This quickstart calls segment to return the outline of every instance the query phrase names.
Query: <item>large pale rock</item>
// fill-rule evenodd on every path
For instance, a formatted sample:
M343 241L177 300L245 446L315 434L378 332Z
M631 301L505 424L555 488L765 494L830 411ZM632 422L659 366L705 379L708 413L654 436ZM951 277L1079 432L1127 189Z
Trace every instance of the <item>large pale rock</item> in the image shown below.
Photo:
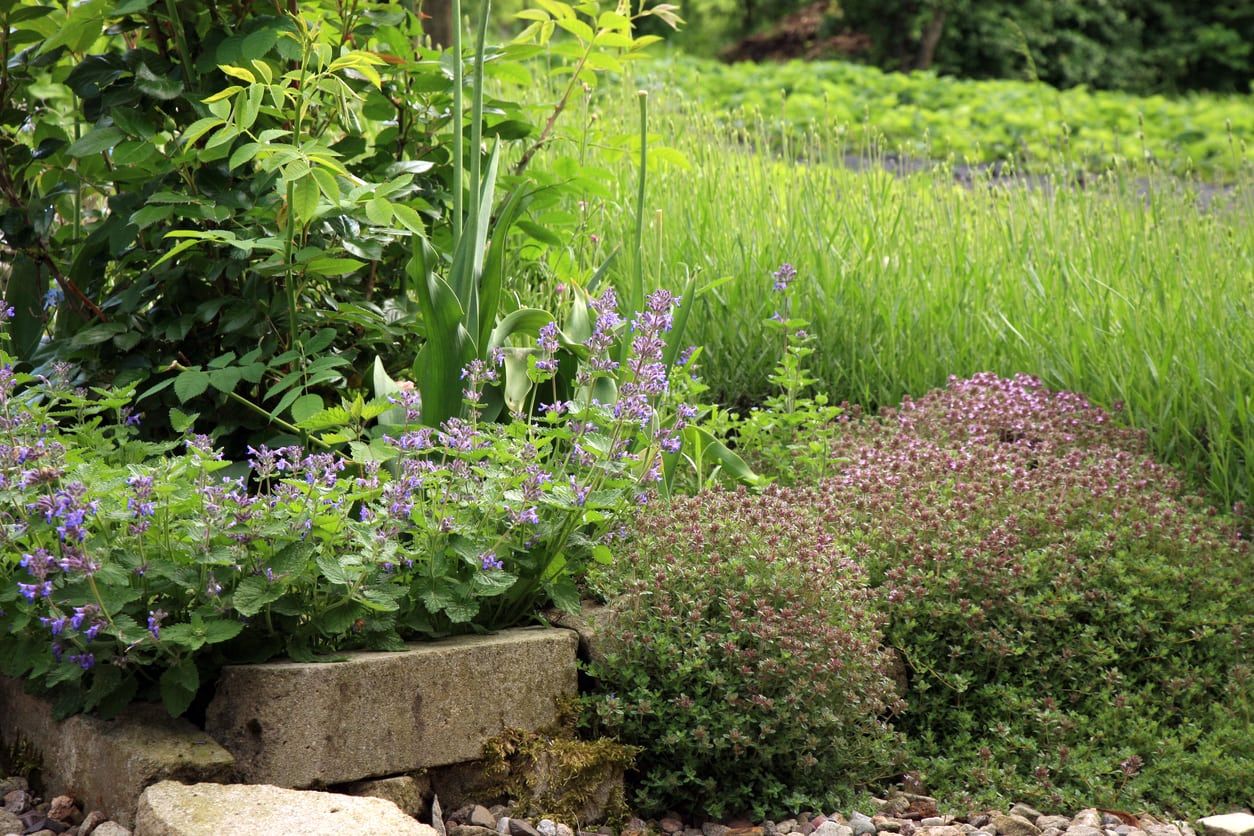
M54 719L51 705L46 700L25 693L20 681L0 676L0 742L11 746L21 739L33 747L41 759L45 795L71 795L87 809L107 809L121 825L130 826L136 803L145 786L164 780L207 781L231 780L234 764L231 754L185 720L170 718L160 705L135 704L111 721L81 714L59 721Z
M354 796L365 796L384 799L393 803L406 814L415 818L422 818L427 810L426 798L430 790L430 781L426 774L418 777L406 775L387 778L355 782L336 787L335 791Z
M138 806L134 836L274 836L298 833L302 836L372 836L383 833L399 836L434 836L434 829L406 815L390 801L371 797L356 797L333 793L294 790L265 785L205 784L184 785L176 782L162 782L145 789Z
M346 654L346 661L332 664L284 662L225 667L206 717L206 731L235 756L239 774L244 781L290 787L323 786L474 760L481 756L484 743L507 728L535 730L556 724L559 704L577 695L576 636L569 630L526 627L487 636L468 636L412 645L397 653L363 652Z
M1249 836L1254 833L1254 816L1247 813L1233 813L1202 818L1198 822L1204 829L1207 836Z

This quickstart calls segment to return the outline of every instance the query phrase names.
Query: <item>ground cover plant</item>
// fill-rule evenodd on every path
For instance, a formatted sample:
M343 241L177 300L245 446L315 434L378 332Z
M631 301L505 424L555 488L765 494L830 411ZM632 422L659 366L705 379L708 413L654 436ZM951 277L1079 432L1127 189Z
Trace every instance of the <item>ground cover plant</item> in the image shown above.
M594 730L643 748L637 759L634 803L642 812L659 815L671 809L715 819L750 812L758 819L806 809L832 809L849 802L854 791L898 773L900 742L885 720L899 704L880 634L883 618L863 570L841 553L834 537L815 528L805 506L778 492L759 496L742 489L678 498L643 514L614 564L597 573L595 584L610 599L612 611L598 659L588 667L601 693L587 700Z
M840 164L844 148L838 140L817 134L791 147L797 163L754 152L700 108L667 108L667 96L651 96L651 138L673 146L649 173L643 267L646 284L661 283L680 269L693 275L701 292L688 324L690 341L703 347L701 358L712 401L743 407L762 402L773 390L768 379L779 357L780 335L766 323L778 305L768 277L782 263L792 263L801 278L793 294L791 317L806 320L817 351L806 361L820 393L871 409L944 384L949 377L991 370L1007 376L1027 369L1053 387L1079 391L1108 408L1121 405L1120 420L1145 430L1158 457L1179 467L1224 509L1248 500L1254 485L1254 308L1254 196L1248 171L1229 188L1216 191L1164 176L1141 177L1122 169L1079 186L1065 170L1031 183L998 181L977 174L971 182L957 182L947 166L902 177L877 169L851 171ZM629 139L592 132L586 140L587 158L605 168L602 190L585 192L584 223L596 236L573 236L572 246L603 253L635 234L627 209L636 201ZM636 105L627 92L591 111L610 125ZM632 274L631 261L618 260L608 274L623 282Z
M1099 172L1119 162L1148 163L1179 173L1194 172L1222 180L1230 179L1248 161L1248 144L1254 136L1254 114L1245 95L1142 96L1076 87L1062 91L1040 82L1002 80L974 81L923 73L902 74L839 61L794 61L781 64L723 63L676 53L649 63L644 76L650 83L695 102L728 126L745 126L751 133L745 140L759 147L781 147L780 134L799 136L812 128L823 134L844 134L850 153L858 153L869 138L886 150L917 158L952 159L973 163L1016 160L1025 168L1049 169L1061 163Z
M589 701L601 726L642 747L636 801L647 809L748 810L766 818L834 802L825 792L850 792L878 775L909 770L934 794L957 808L984 809L1024 800L1047 809L1147 808L1185 818L1248 802L1254 677L1249 661L1254 632L1254 607L1241 590L1251 554L1235 523L1184 489L1176 473L1147 457L1145 439L1076 393L1053 391L1028 374L1005 379L986 372L872 417L840 420L824 433L836 475L759 494L718 490L683 499L638 520L625 558L599 572L614 613L607 655L590 666L601 694ZM884 659L873 647L880 632L901 670L901 704L887 701ZM771 475L787 479L792 462L778 457ZM834 682L841 707L827 705ZM744 724L771 732L754 738Z

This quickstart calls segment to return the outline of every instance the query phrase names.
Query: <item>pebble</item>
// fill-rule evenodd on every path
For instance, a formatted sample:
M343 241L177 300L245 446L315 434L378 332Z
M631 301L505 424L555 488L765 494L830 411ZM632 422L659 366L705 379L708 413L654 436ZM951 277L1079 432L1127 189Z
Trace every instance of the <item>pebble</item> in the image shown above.
M869 836L876 833L877 829L871 818L859 812L855 811L849 815L849 824L855 836Z
M992 816L992 823L999 836L1038 836L1041 832L1039 828L1025 817L1020 815L999 815Z
M877 815L870 820L875 824L878 831L885 832L900 832L903 823L895 819Z
M782 836L787 836L795 831L797 827L797 823L796 819L787 819L776 824L776 832Z
M550 819L542 819L537 823L536 828L542 836L556 836L557 832L556 823Z
M575 836L573 830L565 824L560 822L556 824L556 836Z
M101 811L97 810L92 810L84 818L79 827L79 836L91 836L99 826L108 820L107 815Z
M25 826L21 819L15 814L6 810L0 811L0 834L16 833L20 834L24 832Z
M1076 814L1072 819L1068 828L1068 831L1077 827L1085 827L1099 829L1103 828L1103 817L1095 808L1088 808Z
M73 798L65 795L61 795L52 799L47 814L49 819L66 824L76 824L82 821L82 815Z
M1020 816L1035 824L1039 825L1037 821L1042 815L1039 811L1023 803L1016 803L1009 810L1009 814Z
M1098 828L1083 824L1077 825L1073 823L1065 832L1065 836L1104 836L1103 831Z
M1035 823L1042 831L1052 828L1060 830L1065 830L1070 826L1071 821L1067 816L1043 815L1036 819Z
M1247 813L1231 813L1231 814L1211 816L1200 819L1198 823L1204 828L1207 836L1251 836L1254 832L1254 815Z
M701 826L701 831L704 836L725 836L730 829L721 824L713 822L706 822Z
M946 825L948 823L943 817L935 816L922 818L919 822L920 827L938 827Z
M510 824L511 822L511 817L503 815L497 818L496 831L503 836L510 836L511 832Z
M833 821L823 821L825 822L814 831L815 836L853 836L853 830L847 826L839 824Z
M496 830L497 826L497 820L485 806L477 805L471 809L468 819L469 824L491 830Z
M508 818L508 824L510 836L540 836L539 832L527 821L517 818Z
M682 821L673 817L665 817L659 821L659 826L663 833L670 834L680 833L684 828Z
M132 836L131 831L117 823L112 821L106 821L97 827L91 836Z

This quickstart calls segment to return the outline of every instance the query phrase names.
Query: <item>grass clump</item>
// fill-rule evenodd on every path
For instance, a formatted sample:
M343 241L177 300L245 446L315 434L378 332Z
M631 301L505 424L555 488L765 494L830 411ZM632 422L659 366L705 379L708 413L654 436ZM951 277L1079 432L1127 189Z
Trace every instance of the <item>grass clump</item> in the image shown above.
M784 496L718 491L680 499L643 515L628 550L599 580L615 603L601 658L589 666L600 691L588 704L597 728L643 749L637 760L634 804L645 814L675 809L712 818L749 811L759 818L777 810L828 809L846 800L855 787L893 774L898 741L883 719L898 705L879 632L882 619L861 569L838 554L830 535L816 533L801 509Z

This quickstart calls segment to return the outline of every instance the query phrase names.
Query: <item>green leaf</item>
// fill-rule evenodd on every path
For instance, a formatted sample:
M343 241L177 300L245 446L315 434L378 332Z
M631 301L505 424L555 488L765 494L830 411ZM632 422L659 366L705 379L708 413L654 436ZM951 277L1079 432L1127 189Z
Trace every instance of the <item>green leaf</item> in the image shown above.
M163 703L168 713L174 717L181 716L188 708L195 697L199 687L199 672L193 660L188 658L165 670L160 679L160 690Z
M284 593L284 588L276 583L272 583L260 576L251 576L242 580L236 588L232 597L232 604L235 610L243 616L250 617L260 612L265 606L278 600Z
M307 173L295 182L292 192L292 209L300 222L306 223L315 216L317 210L319 195L319 190L317 182L311 174Z
M298 425L320 412L325 408L323 400L318 394L306 394L295 399L290 407L290 413L293 419Z
M334 584L347 586L352 583L345 569L334 556L327 554L319 554L316 558L316 564L325 579Z
M25 254L18 254L11 263L9 279L6 291L6 300L14 310L14 316L9 327L15 353L22 359L29 359L38 347L45 328L44 312L42 306L44 297L49 285L49 276L35 261Z
M231 640L242 632L244 625L239 621L216 620L205 623L204 631L205 641L209 644L216 644Z
M174 432L180 434L186 433L193 427L196 420L200 415L197 413L186 413L176 408L169 409L169 418L171 426Z
M481 571L474 575L471 584L475 594L480 597L494 597L506 593L518 580L517 576L502 570L497 569L488 571Z
M151 70L146 64L140 64L135 73L134 85L141 93L162 101L168 101L177 98L182 94L184 87L181 81L169 74L159 75Z
M218 369L208 373L209 381L213 388L225 394L234 391L242 376L242 370L238 367L229 367Z
M202 370L190 369L180 373L175 380L174 391L182 404L204 393L210 385L210 375Z
M125 134L117 127L110 126L94 128L69 146L67 152L71 157L80 158L90 156L108 150L125 138Z
M604 544L599 544L592 549L592 557L595 562L602 565L609 565L613 563L613 555L611 550Z

